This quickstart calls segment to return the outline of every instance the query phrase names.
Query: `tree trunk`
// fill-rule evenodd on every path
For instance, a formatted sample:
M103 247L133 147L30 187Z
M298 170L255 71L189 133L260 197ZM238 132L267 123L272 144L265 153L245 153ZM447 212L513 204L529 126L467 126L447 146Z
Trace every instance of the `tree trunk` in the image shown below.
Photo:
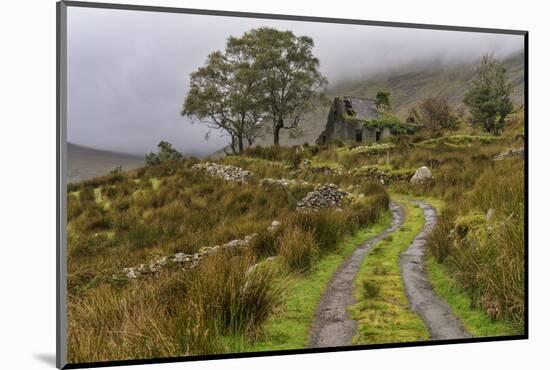
M275 146L279 146L280 131L283 126L283 121L284 120L280 119L275 123L274 128L274 144Z
M238 142L239 154L243 152L244 146L243 142L243 138L242 133L238 138Z

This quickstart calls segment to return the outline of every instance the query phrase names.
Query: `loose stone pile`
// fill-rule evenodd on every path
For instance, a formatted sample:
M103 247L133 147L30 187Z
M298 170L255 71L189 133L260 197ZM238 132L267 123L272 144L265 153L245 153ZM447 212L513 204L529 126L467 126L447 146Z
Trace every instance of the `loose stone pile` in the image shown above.
M317 173L321 173L325 175L329 175L333 174L340 175L344 174L344 171L340 168L333 168L324 166L320 166L318 167L311 167L309 168L312 172Z
M130 267L124 268L120 274L115 274L112 278L116 280L125 279L136 279L145 276L154 274L165 268L189 269L197 266L204 257L215 253L223 249L234 249L247 247L259 234L255 233L246 236L242 239L236 239L221 245L202 247L198 252L193 254L177 253L173 255L162 257L147 265L143 264L136 267ZM266 229L271 232L275 232L281 224L278 220L273 220L270 226Z
M314 190L308 193L302 200L298 202L296 209L299 211L310 210L317 210L330 207L337 207L339 210L342 205L343 200L349 193L339 189L336 184L324 184L319 186Z
M263 178L260 182L261 185L277 185L285 187L293 186L298 185L309 185L309 183L303 180L299 179L300 180L290 179L283 179Z
M199 163L192 166L193 169L202 170L212 176L222 178L228 181L236 182L241 183L247 183L250 177L253 176L252 172L248 171L238 167L229 165L221 165L214 163L207 162L205 163Z
M501 153L494 157L494 160L502 160L508 158L524 158L524 148L522 147L523 148L509 149Z

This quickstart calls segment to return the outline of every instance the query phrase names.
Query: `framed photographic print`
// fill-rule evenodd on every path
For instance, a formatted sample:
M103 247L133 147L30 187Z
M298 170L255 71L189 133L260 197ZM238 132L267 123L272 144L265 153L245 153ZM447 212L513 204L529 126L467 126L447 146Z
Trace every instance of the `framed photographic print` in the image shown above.
M71 368L477 342L527 338L527 31L371 21L65 1L58 3L58 254L57 367Z

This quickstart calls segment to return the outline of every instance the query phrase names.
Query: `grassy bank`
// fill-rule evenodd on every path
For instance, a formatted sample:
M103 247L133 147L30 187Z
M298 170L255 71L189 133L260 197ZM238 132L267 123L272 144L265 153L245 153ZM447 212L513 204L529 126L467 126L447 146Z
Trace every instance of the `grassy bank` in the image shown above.
M456 316L460 318L467 330L475 337L481 337L511 335L520 334L523 330L521 326L510 320L491 318L486 311L476 306L467 291L463 288L458 280L453 276L453 272L445 265L438 262L428 249L428 256L426 260L426 270L430 281L435 291L443 300L447 302ZM418 198L418 200L423 200L431 204L440 215L445 208L445 203L439 199L428 197L422 199Z
M353 344L391 343L424 340L429 339L429 333L421 318L409 309L409 303L406 297L400 271L399 257L402 252L407 249L414 238L421 230L424 224L423 211L417 206L407 201L402 201L406 208L406 221L401 227L378 244L369 254L362 265L355 282L355 296L358 303L351 308L352 317L358 321L358 331L353 340Z
M321 258L312 271L308 274L294 276L290 282L284 306L281 311L271 317L266 324L262 338L251 347L246 350L251 351L266 351L303 348L307 346L309 337L310 329L318 303L329 281L342 262L363 242L386 229L391 224L391 216L388 211L376 224L371 227L362 230L340 243L336 251Z
M464 291L446 266L437 262L434 257L428 257L426 266L428 277L438 295L449 304L454 314L459 317L468 331L475 337L485 337L521 334L522 328L510 321L498 320L492 320L484 310L474 308L472 300L465 290Z

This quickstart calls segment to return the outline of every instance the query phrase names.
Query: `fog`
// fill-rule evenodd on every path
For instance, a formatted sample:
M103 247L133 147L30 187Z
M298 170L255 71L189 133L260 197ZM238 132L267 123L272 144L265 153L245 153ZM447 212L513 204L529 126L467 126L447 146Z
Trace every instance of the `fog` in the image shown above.
M442 31L351 25L162 13L149 13L137 11L79 8L68 7L68 142L100 149L142 155L155 149L159 141L167 140L183 153L208 154L226 145L229 139L213 131L205 142L206 128L200 124L191 125L190 120L180 114L189 84L189 74L204 64L206 57L211 51L223 49L228 35L238 36L255 27L268 26L283 30L292 30L295 34L311 36L315 41L314 53L320 60L321 71L329 79L329 88L340 81L355 78L372 77L403 65L429 63L435 60L445 64L475 61L481 54L492 53L499 58L523 50L523 36L449 31Z

